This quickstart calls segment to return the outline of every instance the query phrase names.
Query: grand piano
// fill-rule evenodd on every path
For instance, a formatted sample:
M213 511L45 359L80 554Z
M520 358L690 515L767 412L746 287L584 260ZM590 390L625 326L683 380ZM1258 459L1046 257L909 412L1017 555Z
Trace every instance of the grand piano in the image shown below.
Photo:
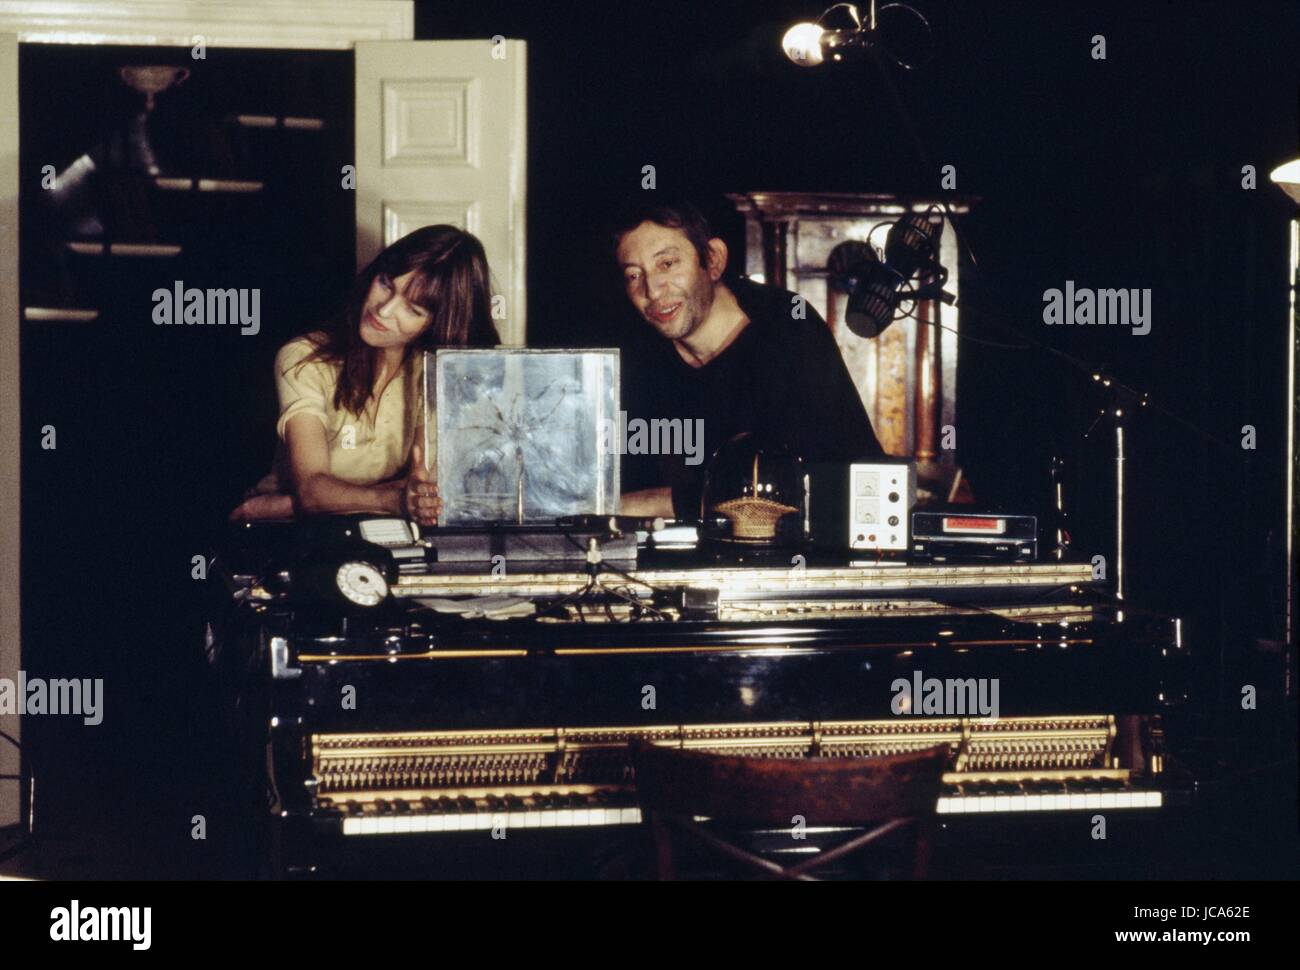
M688 549L606 547L621 560L515 563L493 571L437 561L405 522L344 515L305 524L240 525L220 555L208 646L229 687L268 840L269 871L293 877L327 872L343 855L434 853L453 857L452 845L546 845L633 836L641 819L627 750L631 740L758 757L861 757L947 745L952 756L936 809L946 826L994 819L1012 826L1050 818L1160 815L1185 799L1191 782L1166 754L1162 715L1183 701L1181 623L1113 600L1086 563L1052 562L961 564L803 559L789 565L719 563ZM510 874L509 850L491 855L498 873ZM569 537L578 547L599 548L600 536ZM320 542L322 522L334 541Z

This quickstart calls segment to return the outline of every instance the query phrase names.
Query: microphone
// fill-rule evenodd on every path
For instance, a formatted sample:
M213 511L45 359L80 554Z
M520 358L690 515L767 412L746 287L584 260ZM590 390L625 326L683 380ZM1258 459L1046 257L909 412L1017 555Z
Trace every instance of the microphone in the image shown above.
M943 288L948 278L948 270L939 263L938 247L943 225L931 221L930 215L937 208L932 206L925 213L910 213L892 225L886 238L885 262L899 274L904 282L915 277L923 284L900 299L909 297L916 300L935 299L951 305L956 305L957 297Z
M845 316L846 325L855 335L868 339L876 337L893 322L902 299L939 299L950 304L955 303L956 297L941 288L947 279L947 270L938 263L937 244L943 226L931 223L928 212L910 213L891 225L886 239L885 259L882 264L871 244L852 240L839 244L833 249L827 264L831 285L849 295ZM917 274L927 284L912 292L900 294L900 288Z
M880 262L873 247L867 243L851 240L835 246L828 260L827 269L832 287L849 294L845 316L846 325L855 335L869 339L878 336L893 320L898 303L898 290L904 279L896 270Z
M929 213L912 212L895 222L887 234L885 248L885 262L905 280L910 279L922 268L928 268L922 276L935 275L936 268L946 276L946 272L938 264L937 245L942 226L930 222Z

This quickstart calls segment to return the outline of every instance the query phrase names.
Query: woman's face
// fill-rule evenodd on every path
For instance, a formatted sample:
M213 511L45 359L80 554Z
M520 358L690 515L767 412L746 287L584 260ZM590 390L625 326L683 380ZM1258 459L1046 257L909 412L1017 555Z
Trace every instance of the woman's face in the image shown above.
M414 339L428 327L432 319L429 311L406 300L403 294L408 283L414 275L412 271L392 280L382 272L375 276L368 292L360 325L360 334L366 344L380 349L403 347Z

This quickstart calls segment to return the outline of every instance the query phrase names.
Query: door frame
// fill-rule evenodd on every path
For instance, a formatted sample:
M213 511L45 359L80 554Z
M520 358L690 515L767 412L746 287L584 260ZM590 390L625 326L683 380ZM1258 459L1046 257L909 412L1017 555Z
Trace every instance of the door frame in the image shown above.
M414 40L414 0L211 0L116 0L108 5L99 0L0 0L0 33L16 33L20 43L100 44L191 47L200 36L208 47L311 49L349 49L359 40Z
M358 40L414 40L414 6L411 0L116 0L110 4L80 0L0 0L0 77L15 83L0 83L0 455L5 456L0 466L0 676L16 680L21 666L21 484L20 337L18 213L20 174L18 170L18 51L21 43L88 44L191 47L201 38L209 48L351 49ZM0 832L12 826L30 832L34 808L27 759L20 758L21 783L15 795L12 785L0 784ZM14 748L0 738L0 774L10 774ZM21 741L20 717L4 717L4 731Z

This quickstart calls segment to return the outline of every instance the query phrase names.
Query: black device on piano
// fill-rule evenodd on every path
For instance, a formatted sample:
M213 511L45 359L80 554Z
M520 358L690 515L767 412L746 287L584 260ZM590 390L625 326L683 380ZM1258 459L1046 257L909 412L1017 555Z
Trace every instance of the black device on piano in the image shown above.
M916 509L912 514L910 554L913 561L967 561L984 559L1010 563L1036 561L1038 549L1038 522L1034 515L976 511L959 507Z

